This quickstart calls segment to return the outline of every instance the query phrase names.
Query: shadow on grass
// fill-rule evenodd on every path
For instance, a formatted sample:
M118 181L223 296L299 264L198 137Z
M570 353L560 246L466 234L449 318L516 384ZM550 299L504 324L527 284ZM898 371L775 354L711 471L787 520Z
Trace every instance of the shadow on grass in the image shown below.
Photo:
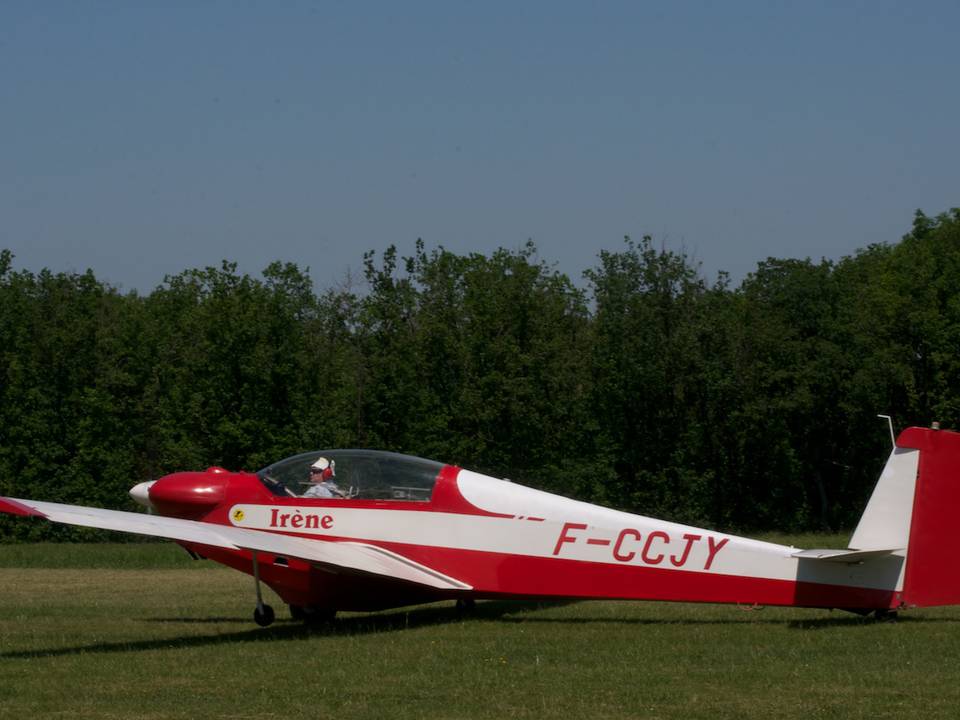
M104 642L49 649L0 652L0 659L30 659L66 656L90 653L116 653L210 646L242 642L268 642L319 636L338 636L361 635L398 631L460 622L539 623L563 625L577 625L609 623L638 626L656 626L773 625L795 630L823 630L848 627L871 627L879 624L875 619L845 615L790 621L781 617L759 618L755 615L725 618L679 618L553 617L536 616L538 610L572 604L578 601L542 603L503 600L479 603L472 611L462 612L448 606L435 606L376 614L351 616L325 623L307 624L289 619L281 619L268 628L253 627L252 617L148 618L143 621L148 623L205 625L226 624L243 624L251 627L234 632L128 641ZM960 618L901 616L897 623L959 623Z
M142 622L171 624L175 623L180 624L250 624L252 621L251 617L228 617L221 616L217 617L190 618L186 617L167 617L145 618L141 620Z
M307 624L289 619L280 619L268 628L258 628L253 625L252 615L247 617L231 617L179 618L167 617L147 618L142 622L170 624L225 624L232 623L248 625L248 629L235 632L114 642L103 642L59 648L0 652L0 659L29 659L66 656L90 653L113 653L146 651L158 649L186 648L243 642L267 642L318 636L360 635L395 631L467 621L487 621L502 620L507 613L531 613L543 608L570 604L565 602L547 603L526 603L518 601L492 601L479 604L474 610L463 612L449 606L437 606L387 613L344 617L331 622Z
M898 619L890 621L878 620L871 617L864 617L843 615L833 617L809 619L790 621L787 625L790 629L803 630L819 630L839 627L856 626L869 627L878 625L927 624L947 623L952 624L960 623L960 617L926 617L900 614Z
M902 617L895 621L878 621L871 617L839 615L815 619L791 620L781 617L760 618L755 615L745 616L740 617L720 618L623 618L601 617L557 618L522 618L505 617L499 621L506 623L549 623L576 625L599 623L612 623L624 625L647 626L712 626L763 625L783 627L792 630L812 630L848 627L871 627L887 624L918 623L960 623L960 618L948 618Z

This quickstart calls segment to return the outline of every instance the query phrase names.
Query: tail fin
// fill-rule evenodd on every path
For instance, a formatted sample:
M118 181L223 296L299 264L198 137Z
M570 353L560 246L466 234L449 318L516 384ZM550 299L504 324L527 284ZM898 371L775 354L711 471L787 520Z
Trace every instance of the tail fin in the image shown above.
M902 446L898 443L890 455L862 517L849 543L849 548L863 551L878 550L906 550L910 540L912 510L914 502L920 451L916 449Z
M902 581L901 604L909 606L926 606L960 604L960 528L957 521L960 508L960 433L913 427L904 430L898 438L865 512L850 541L850 548L862 551L906 549L906 566Z
M903 603L910 606L926 606L960 604L960 528L957 523L960 509L960 434L954 432L916 428L909 428L901 433L897 441L898 449L911 449L919 451L919 464L912 508L905 580L902 596Z

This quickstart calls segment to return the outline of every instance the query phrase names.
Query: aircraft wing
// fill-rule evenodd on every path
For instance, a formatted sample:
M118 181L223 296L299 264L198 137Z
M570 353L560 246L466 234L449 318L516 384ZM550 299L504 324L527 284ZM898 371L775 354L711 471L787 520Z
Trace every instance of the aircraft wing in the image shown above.
M903 551L903 548L893 548L891 549L861 550L839 549L815 549L805 550L793 553L791 557L842 563L858 563L875 558L887 556Z
M328 566L333 566L397 579L444 590L470 590L471 586L385 549L370 544L306 539L264 531L247 529L175 518L39 501L0 497L0 512L18 515L40 517L55 522L171 539L224 548L261 551Z

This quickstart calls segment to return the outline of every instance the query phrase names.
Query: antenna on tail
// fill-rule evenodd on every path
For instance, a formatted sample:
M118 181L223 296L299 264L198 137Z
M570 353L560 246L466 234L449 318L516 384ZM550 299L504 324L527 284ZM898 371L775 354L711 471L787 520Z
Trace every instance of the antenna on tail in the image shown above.
M891 416L882 414L878 414L877 417L887 420L891 439L892 446L896 449L896 442L893 424Z

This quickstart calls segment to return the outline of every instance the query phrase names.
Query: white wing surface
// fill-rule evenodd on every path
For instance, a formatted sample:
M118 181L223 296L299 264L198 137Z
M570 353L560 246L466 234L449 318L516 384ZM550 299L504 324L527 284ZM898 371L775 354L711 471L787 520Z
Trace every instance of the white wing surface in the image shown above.
M876 558L904 552L904 548L892 548L890 549L860 550L840 549L812 549L795 552L791 556L796 558L820 560L842 563L857 563Z
M384 576L444 590L470 590L471 586L385 549L367 544L351 542L332 542L320 539L306 539L265 531L253 530L175 518L38 501L0 497L0 512L44 518L54 522L165 538L224 548L262 551L315 563Z

